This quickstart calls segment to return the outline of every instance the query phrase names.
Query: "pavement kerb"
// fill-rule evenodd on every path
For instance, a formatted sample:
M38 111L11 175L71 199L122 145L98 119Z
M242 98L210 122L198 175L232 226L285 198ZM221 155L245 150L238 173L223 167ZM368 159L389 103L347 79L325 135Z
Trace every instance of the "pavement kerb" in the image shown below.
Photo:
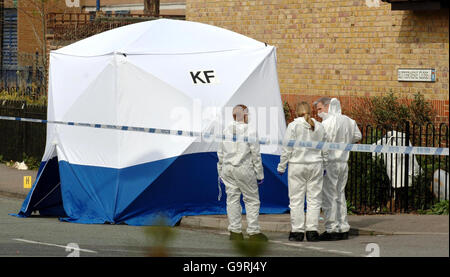
M369 229L359 228L351 228L349 232L350 235L357 236L367 236L386 235L393 235L396 233L392 232L389 232L373 230Z
M449 233L435 232L389 232L385 231L373 230L362 228L351 228L350 233L350 234L357 235L361 235L365 236L365 235L369 236L382 235L449 235Z
M24 200L25 199L27 195L25 194L12 192L6 191L0 191L0 196L4 196L4 197L20 199Z
M179 226L181 227L196 228L204 228L222 230L227 230L228 225L227 220L217 218L213 218L194 216L187 216L183 217ZM289 232L291 227L289 223L264 222L260 222L261 231L272 232ZM359 228L351 228L350 234L356 236L362 236L385 235L390 235L399 234L401 233L390 232L386 232L374 230ZM246 224L245 219L243 219L243 227L245 230ZM414 234L413 232L408 234Z
M194 228L204 228L220 230L227 230L228 223L226 219L216 218L203 217L199 216L187 216L183 217L179 226L181 227ZM350 235L357 236L398 235L448 235L448 233L432 232L394 232L379 230L364 228L356 228L354 227L349 230ZM290 223L264 222L260 222L260 227L262 232L284 232L286 233L290 231ZM244 218L242 224L244 230L246 227L246 221Z

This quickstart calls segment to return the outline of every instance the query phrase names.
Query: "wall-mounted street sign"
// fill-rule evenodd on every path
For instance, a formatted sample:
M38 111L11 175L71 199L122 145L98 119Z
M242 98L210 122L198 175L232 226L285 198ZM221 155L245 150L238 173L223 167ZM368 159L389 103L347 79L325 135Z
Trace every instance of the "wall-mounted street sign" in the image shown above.
M398 81L420 82L435 82L436 78L435 69L400 69L402 68L398 69Z

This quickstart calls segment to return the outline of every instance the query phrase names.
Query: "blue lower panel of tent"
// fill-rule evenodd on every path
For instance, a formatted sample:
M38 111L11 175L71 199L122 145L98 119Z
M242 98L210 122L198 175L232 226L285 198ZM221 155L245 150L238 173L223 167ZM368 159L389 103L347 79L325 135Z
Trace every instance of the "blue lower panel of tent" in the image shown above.
M217 178L217 156L215 152L190 154L120 169L78 165L74 165L64 161L60 161L55 167L59 166L60 189L54 189L51 208L55 210L55 215L62 216L62 220L71 222L84 223L103 223L107 222L116 224L125 223L131 225L174 225L185 215L226 214L226 200L225 189L222 184L223 197L218 201L219 192ZM286 174L280 178L276 172L276 168L280 156L270 155L263 155L265 182L260 187L261 213L283 213L288 211L288 196ZM25 202L36 199L42 207L46 207L46 200L41 200L35 195L29 195L26 199L19 215L26 216L32 212L29 204ZM52 185L45 183L36 181L32 190L36 194L43 195L52 189ZM40 173L49 175L56 168L52 165ZM54 200L59 196L59 201Z

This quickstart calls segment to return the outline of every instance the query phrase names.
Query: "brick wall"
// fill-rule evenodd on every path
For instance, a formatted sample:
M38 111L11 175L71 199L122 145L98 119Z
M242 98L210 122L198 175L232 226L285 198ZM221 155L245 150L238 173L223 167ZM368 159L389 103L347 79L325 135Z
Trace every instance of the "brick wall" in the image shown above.
M187 0L160 0L160 14L167 15L185 15L185 10L184 6ZM101 0L99 4L103 7L125 6L128 5L133 6L139 5L144 6L144 0ZM80 5L83 7L96 7L96 0L80 0ZM139 14L143 12L142 10L132 10L131 13L134 14Z
M5 0L3 1L4 3L4 8L13 8L15 7L14 2L13 0Z
M143 4L145 0L100 0L101 7L102 6L121 5L125 3L128 4ZM80 6L95 6L96 4L96 0L80 0ZM186 3L186 0L160 0L160 4L173 3Z
M143 0L100 0L100 5L103 6L118 5L126 3L129 4L141 4L145 1ZM81 6L96 6L96 0L81 0L80 3Z
M43 46L45 41L43 37L43 19L46 18L41 15L41 11L48 12L78 12L80 8L67 8L64 0L49 0L44 2L44 6L41 6L43 0L22 0L18 2L17 12L18 10L18 29L18 53L25 53L34 54L37 50L41 55L43 52ZM19 65L28 65L26 61L19 61Z
M20 0L18 3L18 52L33 54L37 51L41 53L43 48L42 17L39 13L40 10L44 10L45 12L78 13L82 11L83 7L90 6L95 8L96 0L80 0L80 7L68 8L65 0L50 0L44 1L45 5L43 9L40 7L42 0ZM144 0L101 0L100 3L102 6L127 5L133 6L139 4L143 6ZM175 9L171 10L161 10L161 14L170 15L184 15L184 9ZM182 7L185 3L185 0L160 0L161 7L163 5L180 4ZM12 0L6 0L8 4L7 6L13 6ZM131 13L143 14L143 11L133 11ZM27 61L18 61L22 65L27 65Z
M227 0L223 1L207 0L186 0L186 19L205 23L225 28L267 43L277 47L278 69L282 98L292 104L300 100L312 101L319 96L328 96L339 97L348 105L356 103L355 99L368 96L382 95L392 91L399 98L412 98L414 93L422 93L426 99L431 101L438 114L437 121L448 122L449 64L449 15L447 10L429 12L391 11L390 4L379 1L379 7L368 7L365 0L271 0L247 1ZM436 83L415 82L397 82L397 68L436 68Z

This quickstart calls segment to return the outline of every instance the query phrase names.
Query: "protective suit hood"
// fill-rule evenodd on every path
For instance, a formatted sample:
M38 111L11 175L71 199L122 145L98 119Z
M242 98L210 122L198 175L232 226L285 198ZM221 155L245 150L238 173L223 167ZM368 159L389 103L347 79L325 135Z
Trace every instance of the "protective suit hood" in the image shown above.
M326 131L328 140L329 142L338 143L355 143L361 139L362 135L355 121L347 116L343 115L341 109L341 105L338 99L332 98L329 105L328 113L328 117L322 121L322 123ZM347 162L349 158L349 151L344 151L336 150L330 152L329 161L336 162Z
M334 98L332 98L329 105L328 114L332 115L337 114L342 114L340 101L338 99Z

